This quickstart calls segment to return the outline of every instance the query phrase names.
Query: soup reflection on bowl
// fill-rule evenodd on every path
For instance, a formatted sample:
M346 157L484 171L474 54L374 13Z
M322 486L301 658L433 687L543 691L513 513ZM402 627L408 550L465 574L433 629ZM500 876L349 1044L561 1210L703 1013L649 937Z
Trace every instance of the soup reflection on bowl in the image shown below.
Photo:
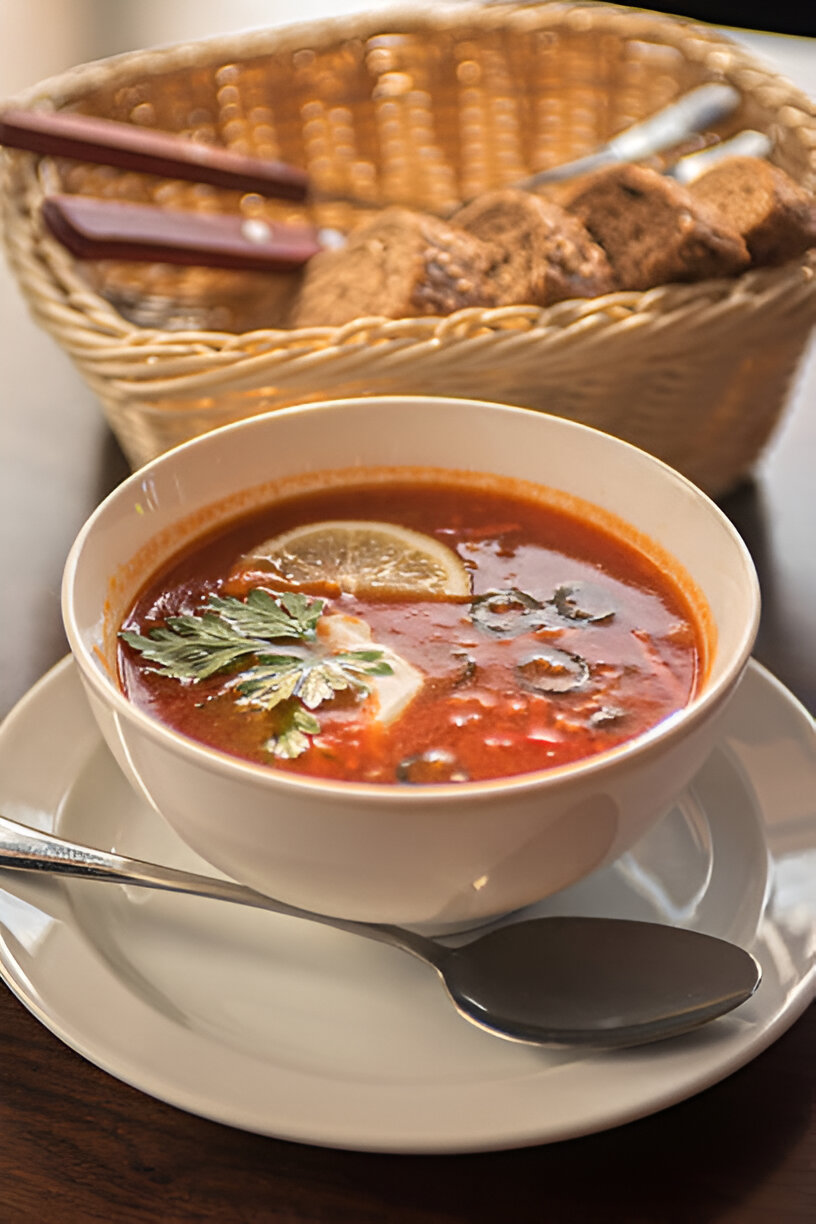
M134 474L103 503L81 531L66 565L62 605L70 645L103 735L128 778L195 851L230 876L292 904L349 918L439 926L478 922L552 894L619 856L666 811L703 761L716 738L718 721L750 655L758 620L758 586L747 550L721 511L683 477L622 441L559 418L494 404L423 397L387 397L314 404L252 418L180 446Z

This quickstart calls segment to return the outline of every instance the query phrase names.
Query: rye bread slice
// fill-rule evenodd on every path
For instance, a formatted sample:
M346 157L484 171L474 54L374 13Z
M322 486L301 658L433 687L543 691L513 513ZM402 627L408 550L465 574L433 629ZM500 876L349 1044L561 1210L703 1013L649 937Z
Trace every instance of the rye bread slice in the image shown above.
M619 289L644 290L663 284L694 281L736 275L748 266L750 259L747 247L741 235L707 204L695 197L686 187L650 169L630 164L600 170L581 185L569 201L569 209L583 224L607 254Z
M816 243L816 212L813 199L781 168L763 159L754 157L733 157L722 161L691 183L690 190L695 199L716 211L719 217L743 237L755 266L779 265L799 256Z
M359 317L376 316L395 318L450 314L464 307L496 305L496 293L489 274L494 259L490 248L478 238L432 216L392 206L351 232L343 249L322 252L310 260L301 290L290 317L292 327L341 326Z
M611 291L614 284L612 270L605 254L580 221L557 204L528 192L512 189L491 191L464 206L451 218L452 222L492 247L495 261L490 273L499 305L525 303L546 306L565 299L595 297Z

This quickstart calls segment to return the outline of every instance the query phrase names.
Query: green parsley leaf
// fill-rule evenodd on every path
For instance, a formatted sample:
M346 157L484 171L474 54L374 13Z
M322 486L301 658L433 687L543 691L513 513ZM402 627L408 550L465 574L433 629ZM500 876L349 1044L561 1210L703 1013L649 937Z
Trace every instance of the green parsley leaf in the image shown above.
M393 667L382 658L382 650L355 650L346 652L339 652L332 658L348 672L357 672L368 675L393 675Z
M246 637L273 640L282 637L294 637L306 640L313 640L316 628L324 607L324 600L310 599L300 594L284 593L273 596L263 589L255 588L250 591L245 601L232 597L210 596L210 607L215 611L239 633Z
M300 657L283 655L279 656L270 655L265 657L250 670L241 674L234 687L240 695L237 704L270 710L293 695L302 675L303 661Z
M308 597L301 594L290 592L284 592L279 595L280 602L299 627L301 637L314 636L316 626L325 606L325 601L321 599Z
M176 679L202 680L233 666L242 659L257 652L258 644L237 635L231 627L214 614L206 612L200 616L182 616L168 618L164 626L152 629L147 636L124 630L119 636L148 660L158 665L153 670Z
M353 678L344 674L342 667L334 665L332 661L326 660L304 670L297 694L307 708L314 709L324 701L329 700L338 692L357 686L361 691L368 692L364 685L356 685Z
M271 737L264 743L264 748L279 759L292 759L300 755L310 747L309 736L319 734L320 724L316 717L299 707L294 705L287 714L287 718L277 735Z

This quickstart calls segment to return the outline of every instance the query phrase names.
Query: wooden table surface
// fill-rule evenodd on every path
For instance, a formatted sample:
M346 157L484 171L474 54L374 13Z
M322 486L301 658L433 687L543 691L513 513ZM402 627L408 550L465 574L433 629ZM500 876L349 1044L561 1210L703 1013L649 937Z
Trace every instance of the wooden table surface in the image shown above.
M369 1155L319 1149L250 1135L179 1112L119 1082L70 1051L0 985L0 1220L5 1224L155 1221L388 1224L525 1224L529 1221L577 1224L811 1224L816 1215L816 1006L751 1064L701 1095L647 1119L580 1140L504 1153L439 1157ZM51 340L33 326L10 275L0 267L0 567L0 716L8 711L37 678L67 651L59 617L59 583L65 554L84 517L127 470L89 391ZM764 593L763 621L755 653L809 708L816 709L816 570L813 541L816 524L816 345L793 390L787 413L752 482L722 501L752 549ZM321 0L265 5L238 0L111 5L107 0L5 0L0 15L0 90L4 95L82 60L115 51L326 11ZM752 47L812 94L816 92L816 45L810 40L745 34Z

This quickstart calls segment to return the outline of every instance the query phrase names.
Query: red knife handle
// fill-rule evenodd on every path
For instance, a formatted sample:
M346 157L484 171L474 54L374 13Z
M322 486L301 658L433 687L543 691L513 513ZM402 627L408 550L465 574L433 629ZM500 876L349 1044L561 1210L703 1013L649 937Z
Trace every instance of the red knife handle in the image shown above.
M228 149L127 123L68 112L54 112L36 109L10 108L0 112L0 145L178 179L185 179L243 192L253 192L272 197L303 200L308 193L308 175L302 170L283 162L246 156Z
M277 224L233 214L203 214L76 195L56 195L45 198L42 208L43 217L52 234L78 259L116 259L140 262L160 262L246 270L283 271L300 267L322 249L316 229L307 225Z

